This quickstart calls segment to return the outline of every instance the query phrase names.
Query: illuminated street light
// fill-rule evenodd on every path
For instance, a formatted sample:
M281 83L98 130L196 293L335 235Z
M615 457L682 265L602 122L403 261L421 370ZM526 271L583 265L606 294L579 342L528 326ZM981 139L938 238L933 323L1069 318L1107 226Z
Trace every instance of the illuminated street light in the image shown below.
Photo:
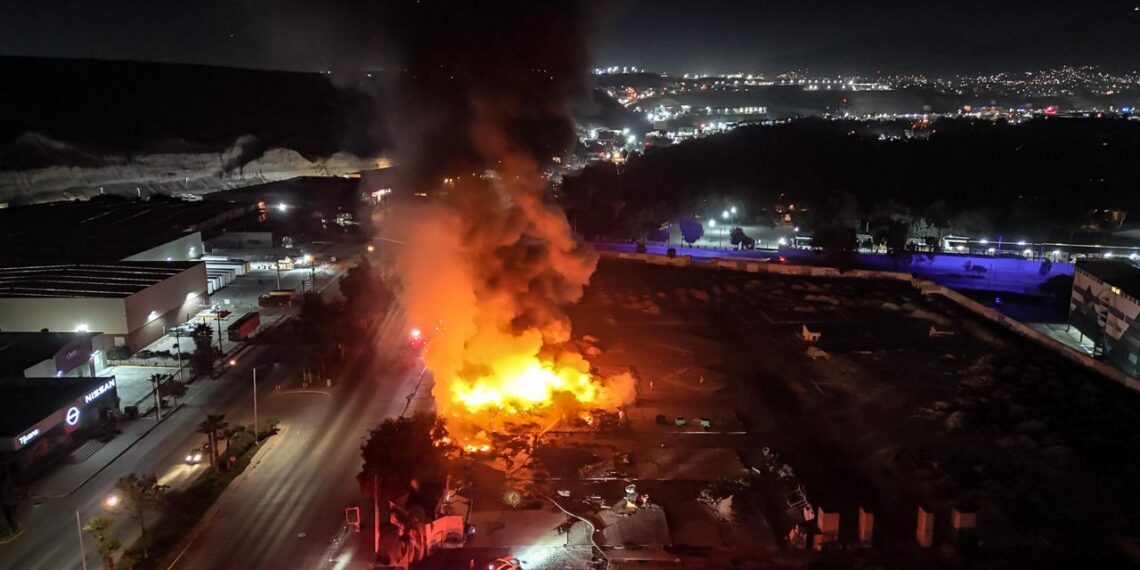
M231 367L236 366L237 362L237 360L235 359L230 359L229 362L229 364Z
M288 205L284 203L281 203L277 205L278 210L282 212L283 212L287 211L288 207Z
M984 238L983 238L978 242L980 243L984 245L985 244L989 244L988 239Z
M1026 244L1027 243L1023 240L1021 240L1017 242L1017 245L1021 246L1025 246Z
M370 253L375 251L375 246L370 244L367 247L367 251L370 252Z
M711 228L715 228L717 223L715 219L711 219L709 222L709 224Z
M722 212L722 218L724 219L728 219L729 217L729 212L726 210Z
M112 510L115 509L119 506L121 502L121 498L116 494L111 494L106 497L103 501L104 508L105 507Z

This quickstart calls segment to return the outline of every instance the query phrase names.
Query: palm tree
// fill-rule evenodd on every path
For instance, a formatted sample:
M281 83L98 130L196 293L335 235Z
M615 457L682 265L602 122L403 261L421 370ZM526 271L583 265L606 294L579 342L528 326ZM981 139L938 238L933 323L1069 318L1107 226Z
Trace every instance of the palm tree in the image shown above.
M160 385L159 392L161 397L171 397L176 408L178 404L178 399L186 395L188 389L185 383L175 380L172 378Z
M114 520L108 516L97 516L92 518L83 526L83 530L95 538L98 552L102 560L103 564L104 570L114 570L114 556L117 551L121 549L122 545L121 541L111 536L111 530L114 524Z
M215 415L207 415L207 419L199 424L197 431L207 435L210 447L210 462L211 466L217 466L219 432L225 430L229 424L224 421L224 414L217 414Z

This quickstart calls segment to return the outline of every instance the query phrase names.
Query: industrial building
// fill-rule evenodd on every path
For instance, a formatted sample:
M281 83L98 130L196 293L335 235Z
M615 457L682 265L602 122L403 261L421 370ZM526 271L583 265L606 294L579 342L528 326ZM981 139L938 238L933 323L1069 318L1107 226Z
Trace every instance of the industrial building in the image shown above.
M37 332L43 330L63 332L102 331L103 346L94 347L105 350L115 346L127 346L134 352L160 338L167 329L185 321L202 309L207 302L207 274L205 262L197 261L157 262L70 263L0 267L0 332Z
M0 378L0 451L8 474L18 480L27 480L39 470L71 451L77 444L98 434L118 411L119 403L115 377L62 379L52 377L48 378Z
M1140 331L1133 327L1140 309L1140 269L1125 262L1095 260L1077 262L1075 271L1070 304L1069 323L1095 342L1094 353L1134 376L1140 372Z
M203 232L216 231L224 224L235 221L256 211L256 204L229 202L187 202L169 199L137 201L108 197L103 199L51 203L0 209L0 257L7 264L52 261L184 261L196 259L203 253Z
M64 332L0 332L0 377L57 377L61 378L82 377L93 377L106 366L105 353L95 346L104 344L100 333Z

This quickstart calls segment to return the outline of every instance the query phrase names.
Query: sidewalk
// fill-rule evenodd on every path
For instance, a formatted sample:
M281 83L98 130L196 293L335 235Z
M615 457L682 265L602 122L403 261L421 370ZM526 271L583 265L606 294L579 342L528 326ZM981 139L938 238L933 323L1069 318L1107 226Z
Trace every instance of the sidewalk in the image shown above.
M29 495L35 500L44 500L62 498L73 493L104 470L141 440L160 424L152 418L141 417L121 428L121 433L98 449L89 457L79 463L68 463L65 459L44 476L32 482L29 488ZM177 412L180 406L164 414L164 419Z

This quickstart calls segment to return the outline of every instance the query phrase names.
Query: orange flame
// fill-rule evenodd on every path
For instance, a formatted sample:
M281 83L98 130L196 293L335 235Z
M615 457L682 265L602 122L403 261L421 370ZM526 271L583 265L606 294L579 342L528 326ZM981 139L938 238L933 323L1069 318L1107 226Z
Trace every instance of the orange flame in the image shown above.
M598 400L600 387L586 374L567 366L557 367L540 361L533 357L524 357L499 363L493 372L473 379L457 379L450 387L455 401L463 405L468 411L475 412L491 407L510 412L530 411L551 405L556 394L561 393L569 394L579 403L591 403Z

